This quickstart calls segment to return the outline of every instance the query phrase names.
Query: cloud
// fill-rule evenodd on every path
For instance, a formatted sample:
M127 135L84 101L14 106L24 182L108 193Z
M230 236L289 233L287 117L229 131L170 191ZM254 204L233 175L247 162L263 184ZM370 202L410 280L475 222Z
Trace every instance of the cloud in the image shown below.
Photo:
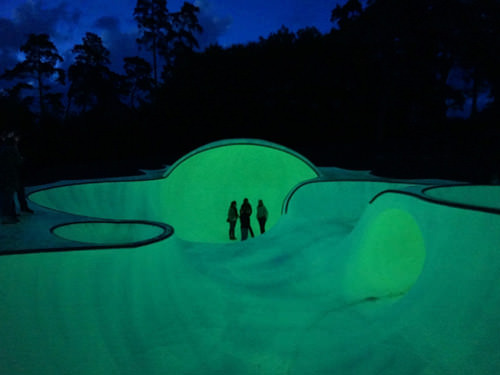
M140 56L147 60L151 60L151 53L144 47L139 46L136 41L139 36L138 29L129 25L123 26L122 18L111 16L104 16L95 20L91 27L93 32L101 36L103 43L110 51L111 69L116 72L123 73L123 58L127 57ZM219 37L226 33L232 22L232 18L228 16L222 17L216 15L213 10L210 3L206 0L197 0L195 4L201 9L198 15L200 24L204 31L197 37L201 50L218 42ZM171 9L172 12L178 9Z
M136 29L129 32L123 32L121 29L121 23L119 17L104 16L99 18L94 22L93 27L96 28L96 33L102 38L104 46L110 51L111 69L118 73L123 73L123 59L126 57L132 57L140 55L140 52L136 40L138 37L138 33Z
M57 42L67 42L71 39L69 31L74 29L74 25L79 22L81 14L79 11L71 10L66 2L62 2L52 7L43 7L41 0L35 1L27 1L23 3L15 9L13 18L0 18L0 66L10 70L17 62L17 55L20 48L27 40L30 33L46 33L50 35L53 42L57 45Z
M64 39L68 37L67 30L73 30L75 25L79 23L81 16L81 11L70 8L67 2L62 2L52 7L44 8L41 0L35 1L28 1L22 4L15 10L13 20L19 34L25 37L31 33L47 33L55 40Z
M329 0L318 0L314 1L294 0L290 8L292 10L291 15L288 21L288 25L291 29L295 30L315 25L321 32L329 32L332 27L332 25L330 21L331 11L335 8L336 4L342 4L346 1L338 0L333 1Z
M20 44L19 36L16 29L16 25L12 21L8 19L4 19L0 18L0 67L7 68L12 67L16 62L16 54L19 48ZM1 69L0 74L3 74L3 69Z
M14 9L12 18L0 18L0 75L4 68L11 69L18 61L19 49L31 33L48 33L58 49L59 54L64 58L63 68L67 68L73 61L71 50L75 44L81 43L86 31L97 33L103 39L103 43L110 51L112 64L111 69L122 73L124 57L141 56L148 59L150 54L145 48L140 49L136 42L138 31L132 16L136 0L122 0L119 7L114 3L106 3L101 5L97 2L87 0L59 1L26 0ZM204 31L197 37L201 49L218 42L227 32L233 23L232 16L217 14L213 8L211 0L198 0L194 3L200 8L199 20ZM92 18L100 8L102 17ZM179 8L172 8L171 11L175 11Z
M115 32L119 30L120 26L120 20L116 17L108 16L104 16L99 18L95 21L94 26L103 30Z
M200 24L204 31L198 36L198 40L201 50L212 44L216 44L219 40L219 37L223 36L229 29L233 21L231 16L219 16L215 14L210 2L206 0L197 0L194 4L200 8L198 16Z

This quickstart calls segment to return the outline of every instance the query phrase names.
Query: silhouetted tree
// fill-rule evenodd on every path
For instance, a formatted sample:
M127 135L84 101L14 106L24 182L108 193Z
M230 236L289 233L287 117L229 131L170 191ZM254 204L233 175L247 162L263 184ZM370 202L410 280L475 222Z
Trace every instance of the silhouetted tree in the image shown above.
M6 130L11 130L14 128L25 134L28 133L34 120L34 116L30 110L30 107L33 101L33 97L24 97L20 95L19 88L20 85L4 91L0 91L0 113L2 114L0 117L0 133Z
M65 73L63 69L56 67L63 59L58 53L57 49L50 39L49 35L45 34L30 34L27 41L20 49L24 56L24 60L18 63L12 70L8 70L3 74L2 78L10 80L19 80L23 81L16 85L15 91L28 90L36 91L39 104L39 109L40 117L43 118L47 111L47 106L54 110L59 110L61 107L61 102L62 94L56 93L51 93L50 90L54 83L64 84L65 78Z
M363 11L363 6L359 0L349 0L343 5L337 4L334 10L332 11L330 19L332 23L333 23L340 28L343 29L347 27L361 15Z
M457 54L457 65L463 69L465 78L468 83L467 93L472 99L472 117L478 113L478 98L480 94L489 91L493 97L500 93L498 66L500 62L500 0L475 0L459 2L454 12L459 18L459 23L456 32L457 36L454 50Z
M191 53L194 49L199 47L196 34L202 32L202 28L199 22L197 14L200 10L199 7L184 1L180 11L176 12L170 13L169 17L171 28L167 37L168 43L164 44L161 49L161 53L165 60L166 64L162 73L163 79L167 79L172 69L174 63L176 59L184 57Z
M110 65L109 52L102 42L102 39L97 35L93 33L87 32L82 44L75 45L72 51L75 55L75 62L69 67L68 74L71 83L68 93L68 108L72 101L82 107L84 113L90 106L101 105L115 101L118 101L118 88L120 77L109 69L108 65Z
M126 73L125 80L129 97L129 103L132 108L135 108L135 102L138 94L141 93L146 96L151 91L153 84L151 76L152 69L150 64L144 59L140 57L128 57L124 59L124 69Z
M153 62L153 76L155 87L158 82L158 58L160 54L168 48L169 40L172 34L172 26L169 19L169 12L166 5L166 0L137 0L136 6L134 10L134 18L138 24L141 35L136 41L144 46L152 52Z
M407 133L409 124L414 123L421 127L444 122L446 117L448 99L457 97L448 80L456 59L453 53L453 35L456 31L454 23L454 13L449 11L453 1L417 0L372 0L360 11L359 1L351 1L352 8L348 9L338 6L332 14L332 21L338 21L339 28L333 32L342 43L343 52L354 66L346 76L348 80L358 81L358 94L365 97L368 103L373 103L374 119L377 123L379 139L383 140L394 135Z
M179 12L172 13L172 22L175 41L175 50L188 50L190 51L199 46L196 35L202 32L203 30L201 26L197 15L200 11L200 8L188 2L184 2Z

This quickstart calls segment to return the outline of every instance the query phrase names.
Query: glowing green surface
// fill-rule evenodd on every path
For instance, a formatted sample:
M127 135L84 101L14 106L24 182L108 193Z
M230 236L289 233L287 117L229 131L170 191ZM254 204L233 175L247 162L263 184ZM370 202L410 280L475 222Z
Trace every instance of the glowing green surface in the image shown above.
M390 209L381 213L373 220L371 224L362 234L356 247L356 251L352 253L345 272L350 291L354 295L359 295L370 290L369 294L375 296L396 296L407 292L420 275L424 264L425 256L425 247L423 237L419 227L414 218L406 212L398 209Z
M287 149L265 142L251 141L231 141L201 148L177 162L162 180L117 182L65 186L38 192L29 196L35 203L54 209L75 214L108 219L138 219L164 222L173 226L178 236L186 240L201 242L228 242L227 211L232 200L236 200L239 208L244 198L248 198L254 211L250 221L256 235L259 227L256 218L257 201L262 199L269 212L269 218L266 226L269 230L277 221L281 215L282 204L288 193L296 184L318 176L318 172L307 160ZM236 237L240 237L238 224Z
M429 189L424 193L430 197L449 202L483 207L500 209L500 201L499 196L500 190L500 186L496 185L488 186L483 186L465 185L463 186L448 186Z
M0 374L193 375L258 375L351 374L361 375L496 374L500 364L499 333L500 295L498 288L500 215L437 204L407 194L385 193L369 205L370 198L382 190L406 186L402 184L345 181L341 182L317 182L303 186L289 198L288 211L265 235L253 240L228 244L189 242L175 234L169 239L136 248L0 257L0 338ZM174 171L190 165L182 162L163 180L139 182L92 184L52 189L37 194L37 198L56 207L98 213L99 207L106 216L148 219L166 218L172 202L159 204L159 197L189 178L198 183L197 168Z
M271 228L280 217L283 201L290 190L298 183L318 176L317 172L307 163L295 155L274 148L256 144L236 144L213 148L195 154L184 160L167 175L162 191L161 204L166 222L171 223L180 237L189 240L205 242L213 242L228 241L227 212L231 201L236 200L239 210L244 198L248 198L253 208L251 223L255 233L259 232L256 217L257 201L262 199L269 212L267 228Z
M103 245L118 245L139 242L152 239L162 234L164 230L159 227L151 225L138 223L88 223L75 223L61 226L54 229L53 233L58 236L70 240L85 243Z

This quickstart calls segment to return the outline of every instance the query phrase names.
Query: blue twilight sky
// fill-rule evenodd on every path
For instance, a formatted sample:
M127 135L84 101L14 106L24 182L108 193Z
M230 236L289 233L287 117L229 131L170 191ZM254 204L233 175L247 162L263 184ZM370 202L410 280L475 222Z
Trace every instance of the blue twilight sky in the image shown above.
M16 55L19 48L26 40L30 33L49 33L68 66L71 62L70 50L74 44L79 43L86 32L91 31L101 36L105 45L111 52L111 58L114 65L121 65L123 57L145 54L140 52L135 41L137 37L137 25L133 19L133 12L137 0L0 0L0 72L5 68L11 68L17 61ZM270 33L276 31L283 25L294 31L307 26L315 26L322 32L327 32L331 29L330 17L331 11L337 3L343 3L347 0L192 0L201 10L199 16L204 32L199 39L202 48L216 42L223 46L258 40L259 36L267 37ZM185 0L167 0L167 6L170 11L178 11Z

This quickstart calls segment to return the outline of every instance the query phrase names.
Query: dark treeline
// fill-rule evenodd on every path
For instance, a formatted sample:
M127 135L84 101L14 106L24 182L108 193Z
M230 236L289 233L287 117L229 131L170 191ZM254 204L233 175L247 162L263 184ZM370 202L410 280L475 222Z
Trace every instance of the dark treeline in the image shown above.
M110 71L109 52L98 35L89 32L73 49L74 60L66 72L58 68L61 58L47 34L31 35L21 49L27 58L5 73L2 77L15 83L0 97L1 129L18 127L25 136L25 152L35 177L60 168L73 171L80 165L113 166L116 173L122 172L116 166L145 167L171 163L193 148L215 140L239 137L261 138L283 144L302 153L318 165L333 165L348 168L365 168L390 177L429 177L454 178L487 183L500 169L500 128L497 120L500 109L500 0L395 0L349 1L331 11L332 30L324 35L312 27L293 32L284 27L254 42L224 48L215 44L200 52L195 36L202 31L197 18L198 8L186 2L178 12L168 12L165 0L138 0L134 13L141 34L137 41L151 53L151 60L131 56L124 60L124 74ZM467 101L471 103L469 113L461 118L449 117L450 109L461 109Z

